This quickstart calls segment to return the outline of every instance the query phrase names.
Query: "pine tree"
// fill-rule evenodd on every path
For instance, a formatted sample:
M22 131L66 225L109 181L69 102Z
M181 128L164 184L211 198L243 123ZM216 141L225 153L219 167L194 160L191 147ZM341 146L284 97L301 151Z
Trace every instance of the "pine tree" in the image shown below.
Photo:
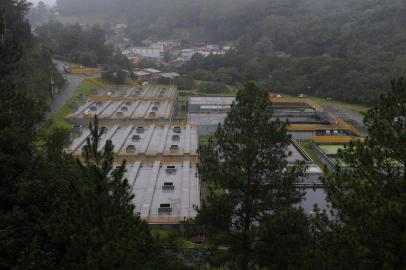
M133 199L128 182L124 177L125 163L115 168L113 156L113 146L109 140L102 150L98 150L102 133L96 121L90 125L91 133L83 152L83 161L75 160L71 155L61 152L57 153L53 148L51 152L45 151L37 152L26 175L18 184L18 195L12 211L1 216L0 223L0 268L5 269L175 269L184 269L183 265L176 259L169 258L165 249L154 239L145 223L134 212ZM60 145L60 143L51 142L51 145Z
M130 192L128 181L124 178L125 168L125 161L114 169L113 143L108 139L102 150L98 150L103 132L99 125L96 117L94 123L90 123L90 135L83 149L83 160L80 165L85 185L82 190L78 190L78 195L73 201L73 209L66 209L77 225L67 234L76 241L69 241L69 262L71 267L78 267L84 269L94 268L103 269L119 268L124 269L156 269L163 257L159 253L160 247L153 239L145 223L133 212L134 208L132 201L134 196ZM79 265L71 264L79 260Z
M0 174L1 178L0 185L0 211L10 211L13 205L17 191L17 183L27 170L33 155L33 147L32 143L38 131L38 125L43 118L43 109L44 107L42 103L17 91L14 82L10 77L12 73L16 70L17 66L23 55L23 43L31 33L27 23L23 17L28 10L29 4L25 1L15 1L5 0L0 3L0 108L2 108L0 112Z
M325 183L329 201L331 202L336 214L336 219L330 223L328 238L326 242L326 250L330 250L330 263L337 269L404 269L406 262L405 252L406 248L406 176L405 172L406 164L406 79L400 79L392 82L392 88L389 93L381 97L379 103L367 112L364 121L368 129L368 136L364 142L359 141L350 144L340 155L345 168L337 168L336 172L325 179Z
M255 264L255 255L260 235L260 228L271 215L289 209L294 205L302 200L303 192L294 186L303 172L303 166L288 166L286 159L288 155L287 147L290 142L290 138L287 134L286 124L279 121L271 121L272 111L267 92L250 82L237 95L236 100L223 124L209 140L209 144L200 148L200 160L199 172L209 191L209 195L199 211L197 223L201 225L208 237L210 244L217 250L222 245L223 254L218 255L229 265L233 268L248 269Z

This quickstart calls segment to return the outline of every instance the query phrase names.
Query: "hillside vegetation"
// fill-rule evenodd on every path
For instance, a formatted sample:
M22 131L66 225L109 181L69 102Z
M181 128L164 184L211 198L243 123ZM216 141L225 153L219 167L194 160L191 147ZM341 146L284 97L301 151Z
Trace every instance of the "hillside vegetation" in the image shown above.
M218 0L214 1L198 0L149 0L130 1L126 0L111 1L95 0L58 0L58 7L63 15L99 16L108 20L116 14L126 17L130 27L129 34L135 43L147 38L177 38L187 41L215 42L230 41L238 41L237 50L226 56L216 56L193 62L185 68L189 72L199 69L215 72L221 68L229 68L229 72L237 73L237 80L254 79L261 82L268 90L277 90L293 94L304 93L347 101L369 104L374 103L383 89L388 89L387 82L392 78L400 76L406 72L406 3L400 0L344 0L340 1L326 0ZM223 77L215 80L224 81Z

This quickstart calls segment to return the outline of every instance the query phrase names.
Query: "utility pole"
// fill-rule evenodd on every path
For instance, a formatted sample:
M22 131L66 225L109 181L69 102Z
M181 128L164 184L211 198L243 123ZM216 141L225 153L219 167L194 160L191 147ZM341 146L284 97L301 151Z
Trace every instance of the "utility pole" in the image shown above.
M53 98L56 93L56 91L55 82L54 82L52 74L51 73L50 87L51 95Z
M1 34L1 39L0 39L2 44L4 44L6 39L6 21L4 17L3 19L3 30Z

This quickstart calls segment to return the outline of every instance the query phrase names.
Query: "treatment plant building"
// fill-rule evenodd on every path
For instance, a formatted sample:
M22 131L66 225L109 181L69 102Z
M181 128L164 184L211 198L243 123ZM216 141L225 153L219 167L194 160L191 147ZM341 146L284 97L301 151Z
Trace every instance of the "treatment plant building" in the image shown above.
M98 150L103 148L107 140L111 140L114 147L114 158L117 165L126 159L126 171L125 176L128 180L133 194L136 213L151 226L177 226L183 222L196 216L196 209L200 204L200 182L197 172L197 155L198 141L197 126L185 121L174 121L172 117L175 99L177 94L175 86L157 86L138 87L126 89L111 89L99 91L96 95L89 97L88 101L75 112L68 115L67 119L76 126L76 136L67 150L75 156L81 157L82 150L91 131L85 127L96 114L99 120L99 125L103 132Z

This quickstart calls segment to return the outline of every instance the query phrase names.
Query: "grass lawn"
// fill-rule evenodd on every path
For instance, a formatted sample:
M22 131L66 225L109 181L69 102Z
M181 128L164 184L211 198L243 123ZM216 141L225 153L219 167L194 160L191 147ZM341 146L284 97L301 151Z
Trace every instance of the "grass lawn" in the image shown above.
M207 145L209 140L210 136L199 136L199 145Z
M98 89L98 87L92 83L86 80L83 80L72 96L64 105L45 125L43 131L45 135L49 133L52 129L57 128L71 129L72 124L68 122L65 118L66 116L75 111L68 106L73 102L79 106L85 103L83 102L80 97L82 94L86 96L92 94L92 89Z
M298 141L298 142L301 147L306 153L313 161L316 165L317 165L322 169L324 169L325 166L314 152L310 146L311 141L307 140L307 141L302 140L304 141Z
M329 100L322 98L312 96L308 96L305 98L310 100L316 104L323 106L329 105L338 108L343 109L347 109L359 112L366 112L369 108L370 107L358 104L347 103L339 101L333 100ZM297 97L288 94L282 93L278 93L283 97Z
M319 144L318 146L325 154L330 155L335 155L337 154L339 149L344 149L344 144Z
M83 68L83 65L74 63L71 63L67 65L73 69Z

